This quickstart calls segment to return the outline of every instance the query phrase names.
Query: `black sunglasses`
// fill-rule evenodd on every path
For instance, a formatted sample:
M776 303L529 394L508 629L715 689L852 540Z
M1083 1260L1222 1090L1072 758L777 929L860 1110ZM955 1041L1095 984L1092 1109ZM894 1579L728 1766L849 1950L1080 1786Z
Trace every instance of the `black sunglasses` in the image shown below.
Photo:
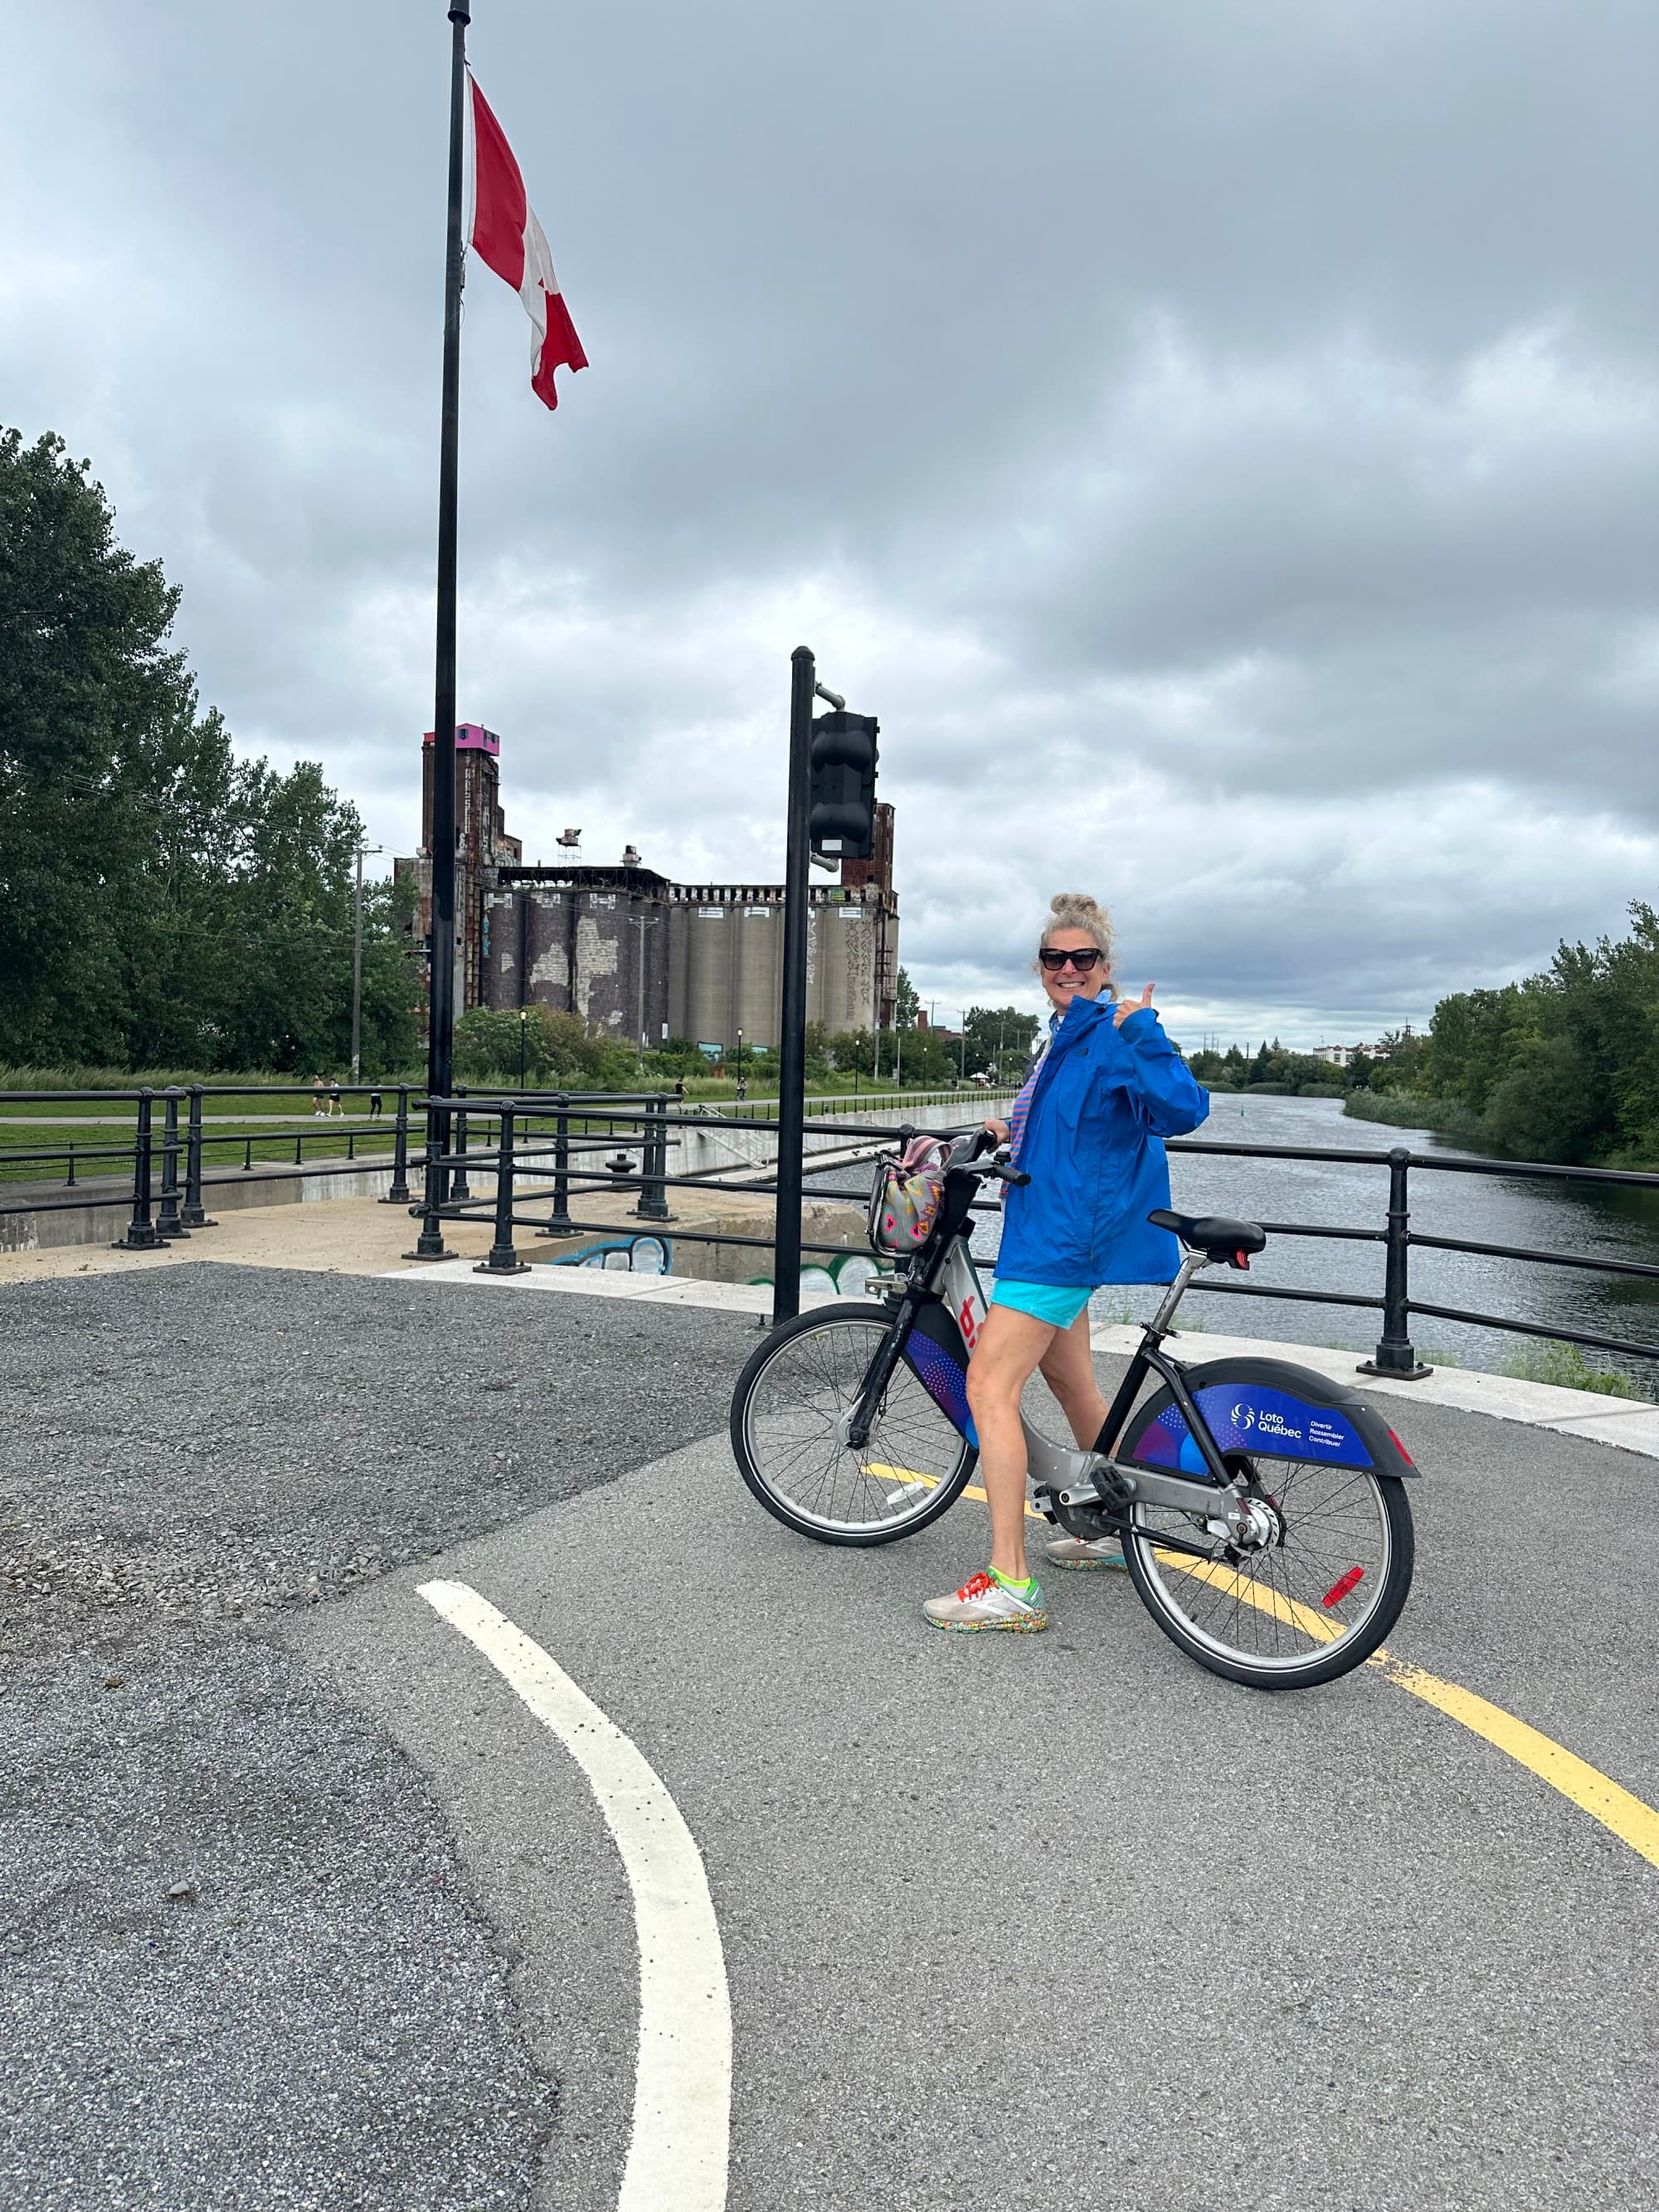
M1059 973L1068 963L1080 974L1087 974L1104 956L1097 947L1072 951L1047 947L1040 948L1038 957L1042 968L1049 973Z

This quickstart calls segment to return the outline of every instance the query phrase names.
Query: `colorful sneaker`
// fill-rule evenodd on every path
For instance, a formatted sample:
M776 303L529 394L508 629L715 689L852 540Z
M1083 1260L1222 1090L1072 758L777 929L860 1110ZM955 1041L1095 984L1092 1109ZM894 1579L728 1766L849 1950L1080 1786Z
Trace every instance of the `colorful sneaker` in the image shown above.
M1047 1629L1050 1623L1040 1587L1033 1578L1021 1590L988 1571L974 1574L953 1595L927 1601L922 1607L930 1624L942 1630L967 1632L997 1630L1016 1632L1033 1632Z
M1047 1559L1056 1567L1074 1571L1103 1570L1127 1571L1127 1566L1118 1539L1109 1537L1095 1540L1082 1540L1065 1535L1049 1541L1045 1547Z

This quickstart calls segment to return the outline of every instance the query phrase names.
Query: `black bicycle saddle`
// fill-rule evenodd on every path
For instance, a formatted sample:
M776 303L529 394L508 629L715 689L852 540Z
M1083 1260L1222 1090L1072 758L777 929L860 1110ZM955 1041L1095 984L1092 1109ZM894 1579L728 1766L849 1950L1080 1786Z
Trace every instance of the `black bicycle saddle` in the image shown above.
M1233 1261L1234 1255L1258 1252L1264 1249L1267 1237L1261 1225L1224 1217L1187 1217L1165 1208L1152 1212L1147 1218L1152 1224L1174 1231L1189 1249L1201 1250L1212 1259Z

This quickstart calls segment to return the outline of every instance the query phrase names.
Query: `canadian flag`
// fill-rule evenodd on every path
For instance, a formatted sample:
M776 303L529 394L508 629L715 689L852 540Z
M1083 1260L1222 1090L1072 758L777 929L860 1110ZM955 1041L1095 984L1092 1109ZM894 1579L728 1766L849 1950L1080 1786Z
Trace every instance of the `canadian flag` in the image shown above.
M529 204L521 173L500 125L469 74L471 111L472 213L469 242L480 258L518 293L533 325L532 388L550 410L557 405L554 371L562 365L575 372L588 364L560 292L545 235Z

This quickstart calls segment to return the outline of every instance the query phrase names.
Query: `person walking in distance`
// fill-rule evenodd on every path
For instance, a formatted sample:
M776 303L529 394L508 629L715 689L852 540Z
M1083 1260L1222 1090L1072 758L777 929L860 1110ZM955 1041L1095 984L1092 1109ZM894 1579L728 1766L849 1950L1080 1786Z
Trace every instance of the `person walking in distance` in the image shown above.
M368 1115L372 1120L382 1117L384 1108L381 1091L378 1085L371 1089L368 1103Z
M338 1117L342 1113L342 1088L337 1076L330 1079L328 1092L330 1117Z
M323 1086L323 1078L319 1074L313 1076L312 1091L313 1104L313 1118L325 1118L326 1115L326 1106Z
M1112 934L1107 912L1089 895L1070 892L1054 896L1037 951L1038 974L1052 1008L1048 1035L1005 1121L985 1123L1032 1180L1006 1191L1002 1236L989 1309L969 1365L967 1387L992 1526L990 1564L951 1595L926 1601L924 1615L941 1630L1036 1632L1049 1626L1042 1590L1029 1568L1024 1546L1027 1455L1019 1415L1022 1391L1034 1371L1042 1371L1080 1449L1091 1447L1108 1412L1092 1367L1087 1312L1091 1291L1105 1283L1170 1282L1180 1264L1177 1239L1147 1222L1148 1213L1170 1203L1164 1136L1188 1133L1206 1119L1209 1100L1161 1029L1149 982L1133 1000L1117 998L1111 975ZM1067 1536L1048 1544L1048 1559L1060 1569L1121 1566L1115 1541L1083 1542Z

